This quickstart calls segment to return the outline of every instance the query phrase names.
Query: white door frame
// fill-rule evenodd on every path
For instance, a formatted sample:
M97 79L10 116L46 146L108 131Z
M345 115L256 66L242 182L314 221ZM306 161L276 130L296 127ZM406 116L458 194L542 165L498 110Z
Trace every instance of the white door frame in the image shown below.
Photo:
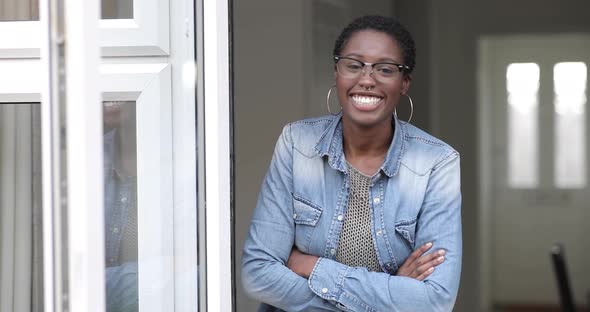
M102 165L101 138L101 120L95 117L102 115L101 90L105 99L134 100L155 87L166 95L153 101L170 102L172 116L174 176L169 185L174 185L174 224L173 228L174 248L174 308L180 311L232 311L231 220L230 96L229 67L228 2L198 1L195 8L192 1L170 2L170 11L174 16L169 26L175 35L168 40L158 37L159 43L146 43L128 48L114 48L115 44L100 39L109 23L98 22L99 0L81 2L62 0L68 12L64 25L77 25L69 33L67 40L69 67L64 77L56 76L57 70L50 70L49 63L38 59L50 60L49 45L60 46L59 34L41 33L50 23L49 0L43 0L41 21L37 22L0 22L0 34L28 34L32 36L14 36L0 45L0 65L15 75L1 75L0 101L29 102L43 100L44 182L44 204L47 208L44 216L45 290L46 309L51 312L62 310L55 298L62 298L53 281L69 276L69 298L72 310L104 311L104 291L95 285L104 284L104 256L100 247L103 243ZM62 203L60 193L61 177L67 177L69 189L63 203L88 208L70 214L67 231L71 246L69 255L56 261L53 256L61 253L53 247L62 224L55 224ZM56 119L59 114L54 107L61 107L66 113L61 121L77 131L67 138L68 163L62 167L57 142L62 139ZM48 82L63 78L67 85L63 107L48 103L61 103ZM139 90L135 79L119 79L139 76L152 79ZM98 41L103 48L102 53L111 56L100 65ZM196 222L199 226L200 254L196 249ZM198 261L200 276L190 267ZM167 10L152 10L158 14L168 16ZM143 70L157 67L157 71L149 74ZM196 181L197 164L201 180ZM198 49L195 55L195 41L198 41ZM194 64L195 57L198 61L196 71ZM158 23L168 18L157 18ZM209 248L205 258L205 245ZM198 93L195 97L195 80ZM64 272L55 271L59 266ZM203 299L197 305L197 297ZM195 114L199 124L195 125Z
M231 204L231 167L230 146L231 142L230 123L230 93L229 14L228 1L203 1L203 12L204 76L204 105L205 177L207 257L207 311L232 311L233 301L232 297L233 279L232 273Z
M98 32L99 0L78 1L74 0L40 0L40 7L43 43L41 47L43 73L41 113L42 129L43 205L45 309L50 312L75 311L104 311L104 288L95 285L104 285L104 249L95 247L104 245L103 218L102 145L96 143L102 141L102 126L101 121L102 109L99 90L99 57ZM57 11L66 6L66 11Z

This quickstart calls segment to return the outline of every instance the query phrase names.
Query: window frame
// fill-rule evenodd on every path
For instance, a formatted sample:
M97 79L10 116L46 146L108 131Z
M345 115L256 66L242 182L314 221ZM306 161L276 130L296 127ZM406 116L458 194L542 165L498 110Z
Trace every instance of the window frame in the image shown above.
M102 49L102 56L164 56L170 54L170 0L133 0L133 19L99 19L99 44ZM40 58L43 41L42 25L40 21L12 21L10 22L0 22L0 35L3 39L0 43L0 58Z
M138 202L138 241L139 303L141 311L152 312L165 310L174 304L174 288L169 285L175 281L174 262L174 221L173 187L172 135L171 72L169 64L155 63L157 64L103 64L100 68L101 76L100 90L102 90L104 101L135 101L137 122ZM0 72L8 72L17 68L27 74L8 79L0 74L0 103L16 103L41 102L42 82L42 65L40 60L26 59L28 60L0 60ZM30 80L26 77L37 77Z
M172 242L165 252L171 259L160 259L166 268L159 276L159 280L169 275L171 293L166 293L152 307L165 301L177 311L212 311L218 307L233 310L232 233L231 206L231 141L229 22L229 3L222 3L186 0L180 1L134 0L134 19L99 20L100 28L96 41L102 46L102 72L112 78L100 84L101 91L105 91L103 100L139 100L138 107L149 102L150 95L166 93L169 125L171 156L171 177L167 186L172 190L166 202L172 207L167 225L172 225L170 231L166 230L166 240ZM47 79L41 73L50 73L49 67L39 59L48 41L39 21L21 21L17 22L0 22L0 34L6 39L0 42L0 102L41 102L41 93L45 91ZM47 312L53 311L53 302L45 301ZM156 70L146 70L155 64L168 64ZM205 212L205 197L209 199ZM211 65L204 69L205 60ZM151 106L153 116L157 109ZM48 295L54 290L46 288ZM198 271L192 267L198 263ZM52 276L46 276L46 280L51 280Z
M104 101L134 101L136 109L137 153L137 196L138 218L138 281L139 309L143 312L153 312L165 310L174 305L174 288L170 286L174 281L174 219L173 188L172 118L170 65L165 63L153 64L103 64L100 71L102 76L101 88Z

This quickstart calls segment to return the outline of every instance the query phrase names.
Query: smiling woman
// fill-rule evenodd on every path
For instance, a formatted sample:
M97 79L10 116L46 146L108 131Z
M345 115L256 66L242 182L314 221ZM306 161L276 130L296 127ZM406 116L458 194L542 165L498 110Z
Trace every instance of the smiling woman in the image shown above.
M263 302L261 311L304 311L320 309L331 311L452 311L457 293L461 267L461 201L459 155L452 147L406 122L398 120L395 113L400 97L407 96L415 63L414 41L408 31L392 17L366 16L355 20L342 31L334 47L335 86L341 108L338 114L294 122L285 126L276 146L271 164L263 183L244 249L242 261L242 283L251 296Z

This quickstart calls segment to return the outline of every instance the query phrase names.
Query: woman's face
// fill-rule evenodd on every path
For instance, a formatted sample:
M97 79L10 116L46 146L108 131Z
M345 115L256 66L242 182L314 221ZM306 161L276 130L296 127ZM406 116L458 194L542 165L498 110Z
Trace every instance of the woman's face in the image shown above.
M406 93L410 84L410 77L399 72L393 80L383 82L375 79L375 74L369 75L371 67L367 66L361 76L357 78L351 78L343 77L335 71L336 84L338 96L343 112L343 120L346 124L355 125L363 128L390 127L393 114L401 95ZM340 56L353 58L363 62L372 63L386 62L391 63L404 64L402 51L397 42L386 33L370 30L363 30L353 33L343 48Z

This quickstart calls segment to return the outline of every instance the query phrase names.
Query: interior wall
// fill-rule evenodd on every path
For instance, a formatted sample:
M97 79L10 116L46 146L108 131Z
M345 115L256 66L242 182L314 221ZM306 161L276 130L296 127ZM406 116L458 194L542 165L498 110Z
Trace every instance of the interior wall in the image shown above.
M463 268L460 292L455 311L483 311L479 301L482 295L480 287L480 264L483 260L479 251L480 238L479 233L479 189L480 179L478 172L479 131L477 97L477 39L484 35L545 34L579 32L590 33L590 20L587 12L590 12L590 2L581 0L560 1L540 0L525 0L516 2L508 0L488 1L449 0L445 1L423 1L397 0L396 11L400 17L408 23L410 28L417 29L418 41L428 41L430 65L426 72L430 79L424 83L412 85L412 94L427 94L426 110L429 114L427 121L427 130L454 146L462 155L463 231L464 247ZM429 25L420 27L420 22L428 15ZM514 217L524 219L537 216L523 215ZM516 272L512 275L516 280L520 276Z
M431 25L430 6L429 1L395 1L395 8L396 16L400 21L410 32L414 38L416 49L416 65L412 75L412 82L408 93L412 98L414 106L414 112L411 123L425 130L430 129L430 113L429 109L431 101L430 83L430 29ZM409 115L408 104L402 99L397 109L399 118L406 119Z
M302 29L303 5L298 1L249 0L251 1L234 1L234 122L235 180L235 233L236 311L256 311L257 304L246 296L242 288L240 266L242 249L261 183L271 159L275 143L284 125L288 122L303 118L305 114L305 99L303 62L304 42Z

